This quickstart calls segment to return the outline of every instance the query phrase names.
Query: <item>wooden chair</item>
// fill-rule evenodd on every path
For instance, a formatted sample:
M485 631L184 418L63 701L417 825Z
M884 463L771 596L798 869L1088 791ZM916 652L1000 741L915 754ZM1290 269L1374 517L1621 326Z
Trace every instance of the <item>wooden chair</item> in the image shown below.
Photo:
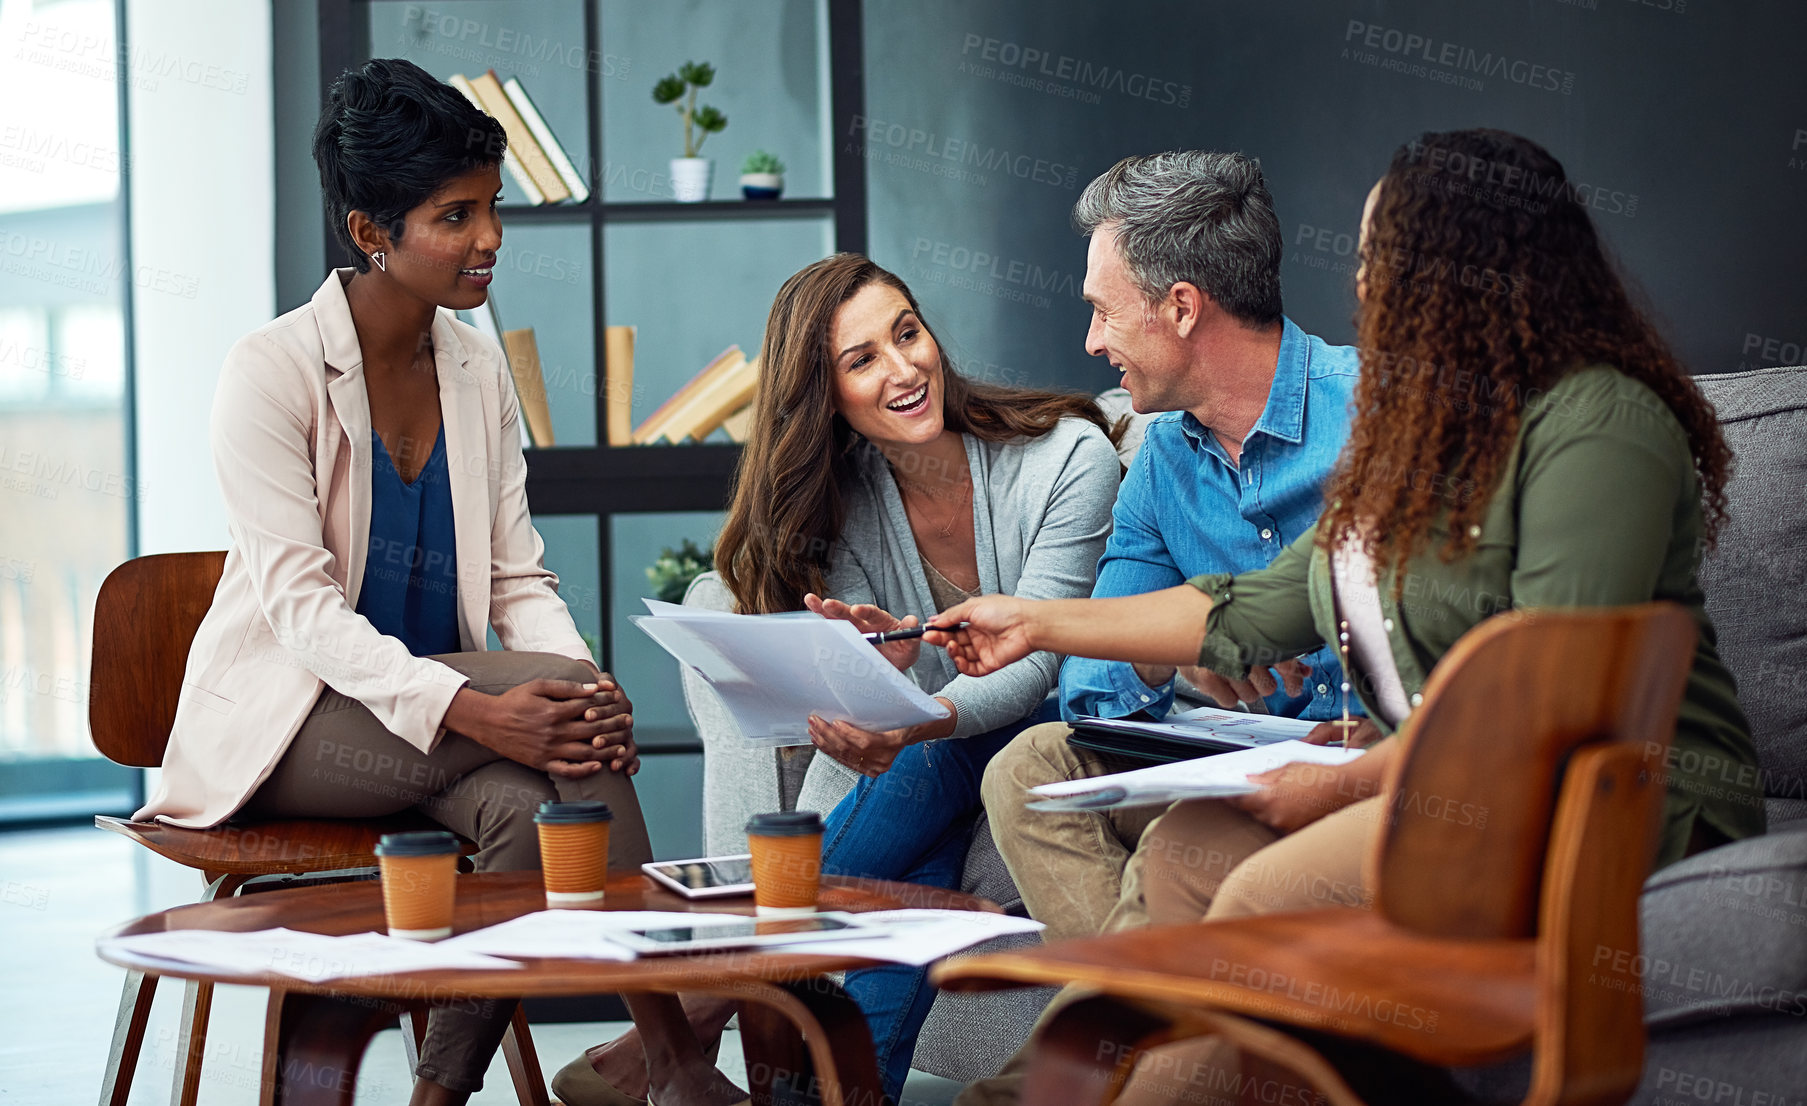
M223 572L224 551L144 556L125 562L107 576L96 599L91 671L90 723L95 747L113 762L136 767L160 766L174 720L189 649ZM404 814L377 820L297 820L225 825L203 830L98 816L96 826L122 835L175 862L201 871L206 887L201 902L233 895L256 877L339 872L376 865L375 848L383 833L442 828L420 815ZM126 1106L159 976L130 971L125 982L101 1093L102 1106ZM188 982L180 1021L172 1101L177 1106L194 1106L198 1092L213 988L211 983ZM546 1106L548 1098L525 1018L518 1009L503 1047L523 1106ZM426 1023L418 1018L404 1035L412 1066ZM465 841L467 856L476 847Z
M1106 1101L1118 1092L1142 1050L1171 1040L1215 1034L1235 1045L1245 1064L1289 1067L1336 1106L1360 1103L1348 1074L1325 1056L1379 1056L1383 1073L1490 1064L1531 1053L1530 1105L1625 1102L1640 1080L1644 1040L1638 952L1638 896L1652 860L1664 794L1663 765L1696 641L1692 617L1672 603L1618 609L1514 612L1490 619L1460 640L1430 675L1421 705L1397 736L1405 745L1382 789L1387 810L1366 862L1373 909L1337 908L1159 927L943 963L932 977L942 988L969 989L1076 983L1099 992L1054 1014L1036 1046L1022 1100L1029 1104Z

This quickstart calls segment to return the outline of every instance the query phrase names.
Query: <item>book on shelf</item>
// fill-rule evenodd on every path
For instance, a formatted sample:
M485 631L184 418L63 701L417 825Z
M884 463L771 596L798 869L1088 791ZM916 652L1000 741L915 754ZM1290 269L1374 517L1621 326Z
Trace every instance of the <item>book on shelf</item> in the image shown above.
M723 421L722 428L732 443L745 444L750 430L755 406L750 402Z
M539 205L545 202L545 196L536 185L522 163L511 139L503 155L503 165L529 205ZM487 114L491 114L469 80L463 74L453 74L446 82L464 95L475 106Z
M467 312L470 316L469 322L495 344L498 349L502 351L504 362L508 361L495 297L492 293L487 296L484 304ZM519 423L520 431L520 443L523 448L530 447L532 442L526 420L522 418Z
M701 391L674 412L663 433L665 438L675 444L689 438L700 443L732 414L750 403L758 386L759 362L757 358L750 361L738 360L709 387Z
M503 331L503 345L514 382L522 418L534 446L545 447L555 445L548 401L533 328L522 328Z
M547 203L557 203L571 198L572 194L503 89L493 69L468 80L484 109L503 126L510 150L517 153L521 165Z
M517 78L510 77L502 86L505 93L570 193L572 202L581 203L588 199L590 191L583 178Z
M738 345L731 345L709 363L635 428L633 434L633 444L648 444L663 437L673 415L698 395L714 387L715 383L745 357Z
M633 326L607 326L605 330L605 387L606 439L609 447L633 445L632 405L636 330Z

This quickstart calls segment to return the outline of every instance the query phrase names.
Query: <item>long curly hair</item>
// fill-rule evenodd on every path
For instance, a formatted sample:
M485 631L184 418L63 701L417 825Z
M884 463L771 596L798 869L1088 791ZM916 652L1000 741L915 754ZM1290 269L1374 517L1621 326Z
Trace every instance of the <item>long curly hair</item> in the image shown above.
M714 562L742 613L770 613L801 609L805 593L823 593L830 550L846 519L845 491L852 483L858 446L864 441L835 410L830 339L835 312L863 288L879 282L900 291L932 337L933 333L910 289L896 276L858 253L842 252L812 264L789 278L778 292L768 318L761 350L761 376L747 441L738 465L728 517L716 542ZM989 441L1041 436L1066 416L1084 418L1118 439L1090 395L1005 387L962 378L939 340L943 381L943 420L948 429Z
M1379 570L1400 568L1429 544L1432 527L1441 518L1450 531L1440 555L1446 563L1473 552L1473 534L1504 474L1525 410L1568 373L1592 364L1608 365L1648 386L1678 419L1690 443L1710 542L1725 516L1725 486L1732 460L1712 408L1631 297L1600 242L1595 227L1557 159L1528 139L1497 130L1475 129L1422 135L1398 148L1382 181L1360 252L1362 302L1357 317L1361 365L1350 439L1329 484L1318 543L1330 550L1354 532Z

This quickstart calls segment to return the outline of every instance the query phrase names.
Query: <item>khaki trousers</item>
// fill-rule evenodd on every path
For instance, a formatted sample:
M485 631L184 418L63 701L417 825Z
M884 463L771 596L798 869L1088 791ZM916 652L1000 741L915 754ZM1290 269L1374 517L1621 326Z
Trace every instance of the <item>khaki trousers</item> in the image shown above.
M1044 938L1053 940L1156 924L1343 905L1368 906L1372 899L1361 874L1364 856L1382 810L1377 797L1348 806L1285 837L1220 800L1181 802L1167 808L1046 815L1022 810L1023 789L1034 784L1099 775L1135 764L1109 765L1106 757L1069 746L1066 725L1050 725L1027 730L994 760L985 780L986 806L999 847L1033 917L1050 924ZM1148 1070L1126 1089L1125 1103L1161 1084L1152 1094L1173 1102L1175 1078L1189 1085L1188 1098L1197 1103L1200 1085L1222 1085L1227 1061L1207 1047L1177 1046L1186 1055L1154 1055L1138 1071ZM970 1084L955 1100L956 1106L1002 1106L1019 1102L1027 1061L1037 1036L1033 1031L1029 1041L996 1076ZM1037 1024L1036 1031L1064 1006L1091 993L1072 986L1056 996ZM1118 900L1101 906L1102 893L1115 884ZM1098 918L1096 930L1082 928L1089 918Z
M1136 847L1151 822L1162 812L1158 807L1126 808L1112 811L1045 813L1025 809L1029 789L1042 784L1088 778L1141 767L1146 763L1078 748L1067 741L1072 729L1062 722L1026 728L990 761L980 790L994 839L1031 917L1045 924L1044 941L1078 938L1145 924L1140 886L1141 868L1135 859Z
M462 735L447 733L429 754L391 733L360 703L328 688L323 692L272 773L241 810L240 817L261 820L320 817L374 818L414 809L478 844L473 860L476 871L538 870L540 861L534 814L543 800L602 799L612 808L609 867L634 867L653 858L642 814L631 779L609 769L580 780L563 780L512 761ZM474 1000L433 1009L415 1075L455 1091L473 1092L481 1088L482 1078L513 1014L513 1001ZM493 695L540 677L589 683L596 675L587 665L562 655L490 650L433 657L470 678L469 688Z

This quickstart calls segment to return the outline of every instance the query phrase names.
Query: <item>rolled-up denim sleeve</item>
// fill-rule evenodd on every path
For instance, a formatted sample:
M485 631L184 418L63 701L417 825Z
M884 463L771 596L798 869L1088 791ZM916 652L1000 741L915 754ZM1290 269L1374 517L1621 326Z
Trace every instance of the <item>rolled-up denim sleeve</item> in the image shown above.
M1210 595L1212 602L1199 658L1199 664L1228 679L1242 679L1254 664L1269 665L1315 650L1324 644L1313 619L1309 598L1309 570L1317 529L1315 524L1284 549L1266 569L1234 575L1222 573L1196 576L1186 582Z

